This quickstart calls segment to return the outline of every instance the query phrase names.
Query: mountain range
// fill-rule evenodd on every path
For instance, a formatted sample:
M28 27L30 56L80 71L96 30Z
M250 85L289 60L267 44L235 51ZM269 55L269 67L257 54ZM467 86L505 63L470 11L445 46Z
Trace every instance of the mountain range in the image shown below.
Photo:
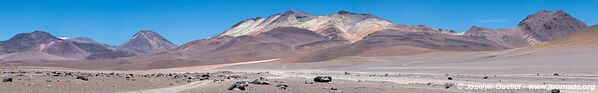
M5 41L0 41L0 55L1 61L35 60L88 60L109 59L113 59L123 57L137 56L163 52L169 49L175 48L176 46L153 31L140 31L127 42L122 44L121 46L112 46L98 42L90 38L85 37L69 38L59 38L54 36L49 33L41 31L36 31L29 33L21 33Z
M469 30L459 33L452 30L436 29L430 28L424 25L417 25L413 26L397 24L370 14L363 14L341 11L327 15L318 16L299 11L291 10L272 15L266 18L249 18L238 23L212 38L197 40L186 43L178 47L157 33L147 30L141 31L136 34L128 41L118 46L111 46L84 37L69 39L61 39L41 31L19 34L8 40L0 42L0 61L29 60L91 60L120 58L131 64L125 64L121 67L138 66L148 68L160 68L199 65L208 65L272 59L278 59L278 62L313 62L322 61L349 56L394 56L411 55L443 51L489 51L511 49L538 45L567 36L587 28L586 24L561 10L555 11L542 10L528 16L512 29L492 29L476 26L472 26Z

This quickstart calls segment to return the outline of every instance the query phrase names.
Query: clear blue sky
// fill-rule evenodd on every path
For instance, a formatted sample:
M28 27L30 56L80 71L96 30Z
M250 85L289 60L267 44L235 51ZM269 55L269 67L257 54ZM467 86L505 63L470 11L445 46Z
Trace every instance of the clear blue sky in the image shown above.
M144 29L154 30L178 45L194 40L207 38L223 31L241 20L254 17L266 17L270 15L288 10L295 10L307 12L316 15L326 15L342 10L347 10L352 12L372 14L399 24L411 25L424 24L434 28L453 29L459 31L463 31L474 25L492 28L511 28L528 15L540 10L563 10L590 25L598 23L598 0L379 0L257 0L0 0L0 40L5 40L19 33L30 32L34 30L41 30L49 32L57 36L75 37L80 36L90 37L99 41L112 45L118 45L125 41L138 31Z

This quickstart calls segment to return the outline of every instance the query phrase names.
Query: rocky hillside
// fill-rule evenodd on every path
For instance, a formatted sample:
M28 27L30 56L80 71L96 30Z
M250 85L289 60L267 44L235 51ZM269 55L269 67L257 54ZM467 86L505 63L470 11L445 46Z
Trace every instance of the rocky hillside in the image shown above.
M130 39L126 42L120 45L119 48L126 49L128 49L134 52L135 54L140 55L152 54L155 53L164 52L170 49L176 48L177 46L161 36L157 33L150 30L144 30L137 33Z
M567 35L562 33L574 32L577 28L585 28L582 22L561 11L552 12L543 10L530 16L514 29L491 29L475 26L460 35L453 30L433 29L424 25L408 26L397 24L369 14L361 14L342 11L328 15L318 16L303 12L290 10L264 18L252 18L239 22L219 35L209 39L199 40L187 43L178 48L174 51L145 58L138 59L134 62L150 62L147 64L160 64L160 62L172 62L179 61L183 64L194 65L214 64L272 59L278 58L284 61L295 62L305 62L322 61L347 56L400 56L442 51L488 51L524 47L539 42L543 42L550 37L556 38ZM519 29L520 28L530 28L539 33L552 33L554 34L539 35L529 34L531 30ZM536 25L544 25L546 29L536 29ZM567 21L562 24L555 21ZM561 29L566 31L558 31L553 29Z
M178 56L173 58L207 60L214 62L234 62L247 61L260 60L284 57L311 51L342 45L346 43L346 41L335 40L306 29L291 27L279 27L266 32L255 35L246 35L234 37L230 36L223 36L216 38L194 41L181 46L177 49L176 53L174 52L154 56L156 57L161 56Z
M535 44L556 39L570 34L572 33L588 27L585 23L577 19L561 10L553 11L542 10L528 16L522 21L518 24L516 29L524 33L524 39L528 41L531 44Z
M84 59L86 56L92 54L80 48L76 45L68 41L60 39L46 32L40 31L35 31L30 33L22 33L15 36L1 43L0 46L4 55L1 56L2 60L11 60L32 59Z
M495 42L493 42L482 37L462 35L451 35L438 33L424 32L412 32L392 30L381 30L383 31L378 31L367 36L363 39L354 43L344 46L337 47L314 53L301 59L302 62L310 62L323 61L345 56L392 56L411 55L439 51L483 51L496 50L509 49L509 47L504 46Z
M291 10L281 13L275 14L266 18L256 17L258 18L251 18L240 22L234 25L230 28L218 36L233 36L233 37L245 35L256 35L270 30L279 27L295 27L310 30L325 36L333 36L336 38L347 40L351 42L357 41L371 33L380 30L389 29L393 29L407 31L436 31L433 29L431 29L424 26L407 26L395 24L391 22L381 18L368 14L362 14L354 13L346 11L341 11L332 14L320 16L316 16L303 12ZM331 32L330 29L335 29L335 31Z
M511 29L501 29L495 30L482 27L474 26L471 27L471 28L463 33L463 35L468 36L475 36L484 38L498 44L512 48L524 47L528 45L528 42L521 37L523 37L523 33L517 30Z
M587 25L561 10L557 11L552 11L542 10L528 16L518 24L516 28L512 29L504 29L494 30L481 27L473 26L468 30L464 32L464 35L475 36L480 36L492 41L512 48L525 47L525 46L537 44L563 37L582 29L587 28Z
M137 56L152 53L163 52L169 49L177 48L176 46L160 36L157 33L149 31L142 31L138 33L130 40L126 43L118 47L111 46L86 37L68 38L58 38L46 32L40 31L36 31L29 33L22 33L17 35L6 41L0 41L0 55L1 61L35 60L85 60L108 59L113 59L123 57Z

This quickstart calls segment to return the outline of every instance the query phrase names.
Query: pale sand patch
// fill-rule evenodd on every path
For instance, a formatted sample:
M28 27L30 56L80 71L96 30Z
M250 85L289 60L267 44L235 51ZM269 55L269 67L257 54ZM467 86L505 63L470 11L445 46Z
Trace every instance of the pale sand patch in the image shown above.
M275 61L280 59L278 58L274 59L270 59L264 60L252 61L242 62L234 63L224 64L208 65L198 66L184 67L174 68L162 69L158 69L156 70L163 71L181 71L198 70L207 70L219 68L230 66L241 65L247 64L251 64L262 63Z
M145 90L136 91L122 92L120 93L178 93L187 90L195 88L200 87L209 83L211 82L209 81L196 81L198 82L194 82L187 84L179 86L170 87L164 88L155 89Z

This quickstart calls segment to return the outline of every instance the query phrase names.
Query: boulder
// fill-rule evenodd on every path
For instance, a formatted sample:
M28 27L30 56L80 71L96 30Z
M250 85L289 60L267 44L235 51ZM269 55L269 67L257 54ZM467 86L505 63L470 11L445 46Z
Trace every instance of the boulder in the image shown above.
M245 90L247 86L248 87L249 86L249 82L247 81L239 81L229 87L228 90Z
M552 88L551 93L560 93L560 89L553 89Z
M313 82L307 81L305 81L305 84L313 84Z
M201 77L210 77L210 75L208 74L202 74Z
M330 76L318 76L314 78L314 81L317 82L323 83L327 83L332 81L332 77Z
M13 78L11 77L7 77L3 79L2 82L13 82Z
M88 81L89 79L87 77L83 76L77 76L76 79L85 80L83 81Z
M280 89L287 89L288 85L282 84L277 84L276 87Z
M331 86L330 90L338 90L338 88L332 87Z
M449 89L451 87L455 85L452 83L445 83L444 85L445 89Z
M256 79L251 82L252 84L261 85L270 85L267 81L260 79Z

